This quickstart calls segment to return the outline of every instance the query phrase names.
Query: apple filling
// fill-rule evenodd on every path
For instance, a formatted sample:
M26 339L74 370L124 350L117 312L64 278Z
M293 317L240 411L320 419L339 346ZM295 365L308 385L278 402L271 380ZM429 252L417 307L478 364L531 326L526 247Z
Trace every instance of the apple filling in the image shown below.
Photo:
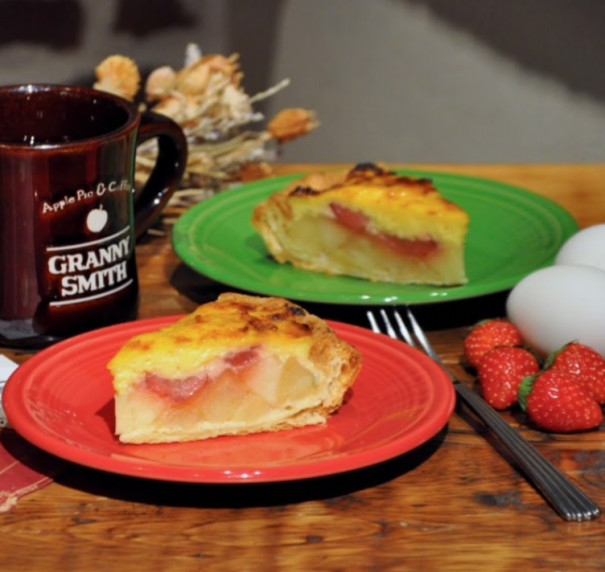
M371 241L375 241L377 245L380 245L392 250L397 255L423 258L431 255L439 251L440 244L434 239L430 237L409 239L395 236L384 233L374 233L369 230L369 218L363 213L349 209L337 203L331 203L330 208L335 217L336 221L353 232L361 234Z
M315 380L315 375L297 359L291 356L283 360L258 348L250 348L230 354L208 365L203 373L181 379L167 379L149 372L142 381L130 391L128 402L131 415L122 417L128 420L129 427L118 427L118 432L141 429L150 423L166 427L178 434L195 433L200 424L245 425L253 427L270 419L278 421L304 409L317 406L321 401L321 394ZM121 407L119 396L116 400L116 407ZM137 412L139 417L132 416L133 411Z
M378 281L417 284L452 285L466 283L464 263L463 245L443 239L439 233L431 234L428 229L419 237L403 238L374 229L370 220L364 213L352 210L337 203L330 203L329 216L319 211L309 211L294 219L283 230L281 238L286 260L294 261L297 266L314 270L320 270L330 274L340 274Z

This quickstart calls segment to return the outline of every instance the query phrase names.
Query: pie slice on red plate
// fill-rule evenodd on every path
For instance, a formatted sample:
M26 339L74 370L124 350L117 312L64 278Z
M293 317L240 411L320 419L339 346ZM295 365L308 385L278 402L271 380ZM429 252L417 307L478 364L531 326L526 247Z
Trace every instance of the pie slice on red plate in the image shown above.
M224 435L236 435L325 423L330 414L339 408L347 390L353 383L361 366L361 355L355 348L338 337L326 322L285 299L226 293L165 328L136 336L127 342L110 361L108 367L113 376L115 395L116 433L122 442L149 443L188 441Z

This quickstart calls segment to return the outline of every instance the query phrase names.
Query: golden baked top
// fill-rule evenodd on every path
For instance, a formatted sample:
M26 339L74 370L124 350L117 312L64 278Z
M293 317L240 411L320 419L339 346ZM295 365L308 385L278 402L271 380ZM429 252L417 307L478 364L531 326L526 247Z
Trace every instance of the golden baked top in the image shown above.
M465 227L469 219L468 215L462 208L443 197L429 179L404 176L372 164L360 164L348 171L314 173L292 183L282 191L273 194L268 200L279 203L284 215L295 218L304 214L310 209L328 212L332 204L344 204L364 212L380 230L397 234L402 219L408 220L420 217L455 222Z
M114 376L114 387L117 393L122 393L150 372L168 379L178 379L197 374L201 368L218 357L222 357L231 350L236 350L243 347L270 346L273 353L295 355L304 362L311 353L312 357L321 357L325 345L333 340L335 333L324 321L295 304L282 298L249 296L235 293L224 293L216 301L201 305L195 311L172 324L159 330L135 336L124 345L108 365Z

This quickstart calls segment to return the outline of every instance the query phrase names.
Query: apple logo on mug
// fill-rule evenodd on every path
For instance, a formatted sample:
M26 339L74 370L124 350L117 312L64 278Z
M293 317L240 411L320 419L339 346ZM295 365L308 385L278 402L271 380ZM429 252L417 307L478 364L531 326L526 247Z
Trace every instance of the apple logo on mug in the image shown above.
M100 232L104 228L107 223L108 219L108 215L107 211L103 209L102 204L99 207L91 210L88 214L86 220L86 225L89 231L96 233Z

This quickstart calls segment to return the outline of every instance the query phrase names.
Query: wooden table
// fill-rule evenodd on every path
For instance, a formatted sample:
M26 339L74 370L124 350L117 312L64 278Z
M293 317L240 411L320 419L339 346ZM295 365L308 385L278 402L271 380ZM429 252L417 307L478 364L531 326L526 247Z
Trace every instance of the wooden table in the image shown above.
M53 484L21 499L14 510L0 515L0 569L5 570L244 570L588 570L605 568L605 517L585 523L564 523L504 457L470 414L460 408L445 429L421 447L394 460L351 473L292 483L235 485L180 484L130 478L66 463ZM568 209L582 227L605 221L605 165L415 165L409 166L488 177L524 187L551 198ZM185 268L173 253L168 237L145 237L137 247L141 287L140 318L189 312L199 303L212 299L226 288ZM567 436L544 434L525 427L521 414L505 414L547 457L605 508L605 436L601 431ZM470 377L458 366L465 329L480 317L504 315L505 293L465 302L451 302L428 309L419 308L437 350L467 381ZM324 307L326 317L360 320L355 311ZM280 165L281 174L316 169L317 165ZM2 349L3 354L23 362L29 354Z

